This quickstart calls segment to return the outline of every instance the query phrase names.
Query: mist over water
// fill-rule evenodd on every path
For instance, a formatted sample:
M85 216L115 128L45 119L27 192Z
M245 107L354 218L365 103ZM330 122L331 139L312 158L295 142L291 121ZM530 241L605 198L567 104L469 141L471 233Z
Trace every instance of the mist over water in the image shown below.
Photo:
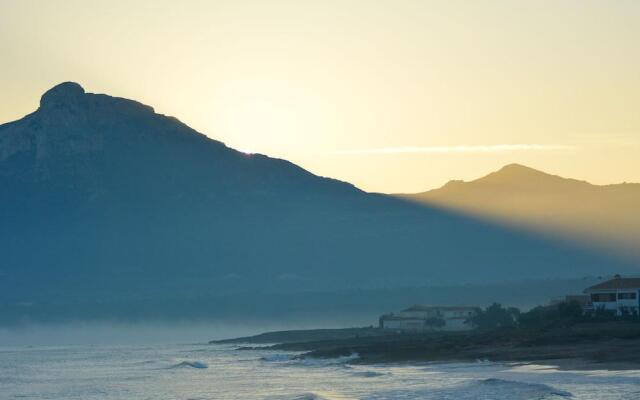
M60 324L46 324L30 323L14 326L0 328L0 346L61 346L84 345L118 345L206 343L211 340L247 336L274 330L307 329L322 327L340 328L346 325L337 321L285 321L254 320L245 322L241 321L212 322L208 321L158 321L126 322L103 321L99 322L75 322Z

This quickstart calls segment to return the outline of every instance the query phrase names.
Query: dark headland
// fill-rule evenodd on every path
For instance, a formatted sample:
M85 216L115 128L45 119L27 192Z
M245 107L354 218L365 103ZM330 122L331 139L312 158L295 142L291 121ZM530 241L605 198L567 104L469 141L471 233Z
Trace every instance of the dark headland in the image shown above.
M565 327L538 329L511 329L449 333L396 334L373 328L326 329L271 332L255 336L219 341L211 341L212 344L237 343L240 349L256 349L252 345L271 343L266 347L259 348L280 351L302 351L300 357L331 358L356 354L360 357L353 362L366 364L381 363L474 361L483 360L498 362L531 362L571 369L640 369L640 322L617 322L608 324L588 323Z

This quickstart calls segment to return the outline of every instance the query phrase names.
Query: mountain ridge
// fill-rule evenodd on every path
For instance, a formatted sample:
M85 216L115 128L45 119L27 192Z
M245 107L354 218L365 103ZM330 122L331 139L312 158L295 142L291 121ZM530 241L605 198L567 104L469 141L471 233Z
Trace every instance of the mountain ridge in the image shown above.
M66 83L45 92L40 109L0 128L0 189L0 214L0 306L4 318L18 320L35 315L77 312L77 318L83 318L94 309L107 309L115 316L179 314L167 303L216 308L221 296L243 294L255 300L258 293L300 293L315 291L387 288L467 282L500 282L516 279L573 278L588 275L636 270L633 263L579 246L568 245L433 207L420 205L385 195L366 193L348 183L317 176L285 160L241 153L192 129L175 118L154 113L153 108L131 100L87 93L78 84ZM154 310L142 305L155 303L165 305Z
M640 182L627 182L600 184L595 184L586 180L564 177L560 175L548 173L519 163L511 163L505 165L499 169L474 179L466 180L453 179L448 181L442 186L419 192L408 192L392 193L393 196L418 196L439 191L450 186L456 186L461 184L495 182L504 184L511 180L521 184L527 178L531 178L540 180L544 179L550 181L569 183L586 187L592 187L605 188L629 185L640 185Z
M640 243L640 220L637 216L640 199L640 183L624 183L597 185L585 181L553 175L518 164L510 164L494 172L470 181L451 181L439 188L413 194L398 194L400 198L467 213L480 217L497 219L501 221L534 228L539 232L555 234L570 240L583 241L616 251L622 250L637 257L640 253L635 251Z

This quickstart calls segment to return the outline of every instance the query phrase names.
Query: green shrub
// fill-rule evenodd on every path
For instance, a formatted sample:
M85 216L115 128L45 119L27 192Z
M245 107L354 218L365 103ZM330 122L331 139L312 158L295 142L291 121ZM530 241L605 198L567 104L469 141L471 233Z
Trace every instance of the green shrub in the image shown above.
M520 313L519 309L513 307L505 308L501 305L497 303L494 303L483 310L480 310L475 316L471 317L468 321L480 329L485 329L485 330L509 327L513 327L517 325L518 317Z

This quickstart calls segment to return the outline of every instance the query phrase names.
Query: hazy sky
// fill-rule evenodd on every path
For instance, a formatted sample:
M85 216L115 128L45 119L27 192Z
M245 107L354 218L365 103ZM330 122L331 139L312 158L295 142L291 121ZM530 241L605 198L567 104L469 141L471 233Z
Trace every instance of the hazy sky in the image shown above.
M288 159L318 174L347 180L366 190L388 192L419 191L441 185L450 179L472 179L512 162L598 183L640 181L640 1L533 0L529 1L369 1L266 1L106 1L0 0L0 122L12 121L36 109L41 93L60 81L75 80L91 91L132 98L153 106L159 112L175 116L196 129L235 148Z

